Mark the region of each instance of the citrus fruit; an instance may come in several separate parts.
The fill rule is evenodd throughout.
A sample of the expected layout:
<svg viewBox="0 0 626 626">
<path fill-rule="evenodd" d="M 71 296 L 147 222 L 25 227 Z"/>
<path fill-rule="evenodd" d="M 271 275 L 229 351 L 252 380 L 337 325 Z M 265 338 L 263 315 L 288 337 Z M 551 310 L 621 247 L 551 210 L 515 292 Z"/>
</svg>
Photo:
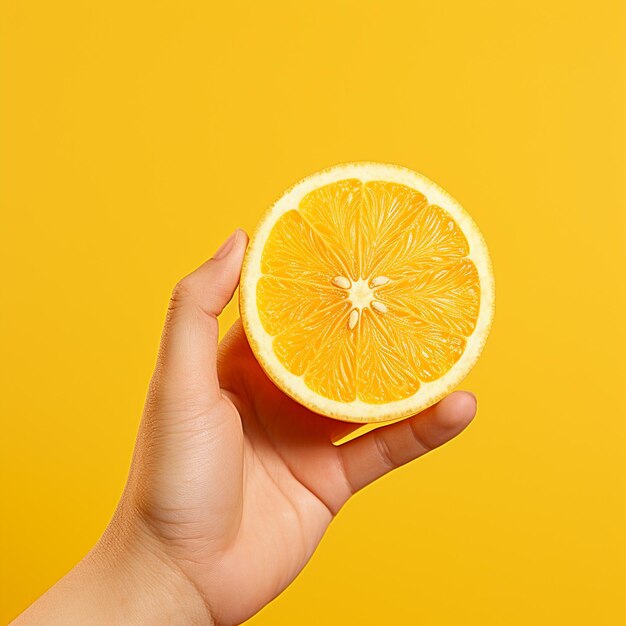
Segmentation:
<svg viewBox="0 0 626 626">
<path fill-rule="evenodd" d="M 376 422 L 400 418 L 416 413 L 440 399 L 462 380 L 476 362 L 490 329 L 494 308 L 494 285 L 492 267 L 484 239 L 471 217 L 448 193 L 422 175 L 398 166 L 364 162 L 340 165 L 312 174 L 288 190 L 265 214 L 251 239 L 243 265 L 240 293 L 240 309 L 246 334 L 257 360 L 274 383 L 292 398 L 319 414 L 351 422 Z"/>
</svg>

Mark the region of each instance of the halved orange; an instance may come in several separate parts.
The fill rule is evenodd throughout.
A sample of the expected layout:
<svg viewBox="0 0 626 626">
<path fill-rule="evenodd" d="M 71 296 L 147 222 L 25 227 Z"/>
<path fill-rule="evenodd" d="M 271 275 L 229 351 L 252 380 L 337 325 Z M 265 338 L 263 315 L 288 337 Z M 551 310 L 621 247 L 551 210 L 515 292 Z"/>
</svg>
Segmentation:
<svg viewBox="0 0 626 626">
<path fill-rule="evenodd" d="M 442 398 L 465 377 L 478 358 L 490 329 L 494 310 L 494 282 L 490 259 L 483 237 L 468 213 L 444 190 L 420 174 L 398 166 L 373 163 L 351 163 L 326 169 L 302 180 L 284 194 L 266 213 L 251 239 L 244 262 L 240 293 L 241 316 L 252 350 L 266 373 L 285 393 L 317 413 L 346 421 L 372 422 L 396 419 L 416 413 Z"/>
</svg>

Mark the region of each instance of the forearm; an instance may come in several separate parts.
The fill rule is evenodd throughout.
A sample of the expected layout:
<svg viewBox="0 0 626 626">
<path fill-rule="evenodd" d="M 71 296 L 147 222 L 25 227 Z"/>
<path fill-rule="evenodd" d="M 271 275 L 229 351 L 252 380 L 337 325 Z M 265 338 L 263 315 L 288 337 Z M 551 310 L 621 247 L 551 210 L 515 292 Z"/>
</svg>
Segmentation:
<svg viewBox="0 0 626 626">
<path fill-rule="evenodd" d="M 25 626 L 31 624 L 61 625 L 66 626 L 96 624 L 175 624 L 212 625 L 213 621 L 201 595 L 184 574 L 167 561 L 147 534 L 139 530 L 131 531 L 115 520 L 90 553 L 65 576 L 14 621 L 15 626 Z"/>
</svg>

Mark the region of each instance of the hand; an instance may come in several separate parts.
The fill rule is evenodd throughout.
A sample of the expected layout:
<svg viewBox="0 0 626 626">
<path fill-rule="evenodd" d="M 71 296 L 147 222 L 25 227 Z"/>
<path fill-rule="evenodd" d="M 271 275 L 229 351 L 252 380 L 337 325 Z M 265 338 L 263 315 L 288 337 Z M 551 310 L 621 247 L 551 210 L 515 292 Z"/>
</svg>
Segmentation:
<svg viewBox="0 0 626 626">
<path fill-rule="evenodd" d="M 359 427 L 317 416 L 288 398 L 267 378 L 251 352 L 240 322 L 236 322 L 218 348 L 218 317 L 236 290 L 248 237 L 238 229 L 213 258 L 177 284 L 170 303 L 157 364 L 151 383 L 127 487 L 113 520 L 103 538 L 86 561 L 90 579 L 123 577 L 126 595 L 134 596 L 128 585 L 147 598 L 160 596 L 193 623 L 239 624 L 254 614 L 281 592 L 304 567 L 332 519 L 351 495 L 384 474 L 444 443 L 462 431 L 476 413 L 475 398 L 467 392 L 456 392 L 417 416 L 380 428 L 338 447 L 332 443 Z M 130 597 L 124 621 L 137 620 L 151 600 Z M 140 583 L 149 569 L 151 584 Z M 123 606 L 109 615 L 125 615 Z M 167 608 L 160 607 L 158 613 L 163 619 Z M 124 568 L 110 564 L 128 562 Z"/>
</svg>

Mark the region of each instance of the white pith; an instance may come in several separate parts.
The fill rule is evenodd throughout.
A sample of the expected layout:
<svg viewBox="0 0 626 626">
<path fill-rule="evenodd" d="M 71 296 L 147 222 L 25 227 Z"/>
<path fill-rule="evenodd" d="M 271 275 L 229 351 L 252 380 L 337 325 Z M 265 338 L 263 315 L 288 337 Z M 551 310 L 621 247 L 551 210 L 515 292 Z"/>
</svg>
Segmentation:
<svg viewBox="0 0 626 626">
<path fill-rule="evenodd" d="M 291 397 L 318 413 L 346 421 L 365 422 L 393 420 L 413 414 L 436 402 L 449 392 L 467 375 L 480 354 L 493 319 L 494 307 L 494 284 L 490 258 L 483 237 L 472 219 L 459 203 L 437 185 L 422 175 L 402 167 L 384 164 L 362 162 L 335 166 L 307 177 L 288 190 L 264 215 L 252 238 L 245 258 L 240 290 L 240 304 L 245 330 L 256 357 L 270 378 Z M 303 378 L 290 373 L 275 355 L 272 345 L 273 337 L 263 328 L 256 303 L 256 286 L 261 275 L 261 258 L 264 245 L 272 228 L 281 215 L 292 209 L 297 209 L 303 197 L 316 188 L 349 178 L 355 178 L 365 182 L 378 180 L 399 183 L 413 188 L 425 195 L 429 203 L 438 205 L 449 213 L 464 233 L 468 241 L 470 251 L 467 258 L 471 259 L 477 268 L 481 290 L 480 307 L 475 330 L 467 339 L 467 345 L 460 359 L 440 378 L 432 382 L 421 382 L 420 388 L 414 395 L 404 399 L 383 404 L 374 404 L 361 401 L 343 402 L 332 400 L 314 392 L 304 382 Z M 356 327 L 362 307 L 369 306 L 379 314 L 385 314 L 384 307 L 375 307 L 375 287 L 384 284 L 386 277 L 371 277 L 352 282 L 346 288 L 345 277 L 336 277 L 332 282 L 338 289 L 349 289 L 349 296 L 353 306 L 348 322 L 350 328 Z"/>
<path fill-rule="evenodd" d="M 331 281 L 334 286 L 348 291 L 348 298 L 352 306 L 348 319 L 347 325 L 350 330 L 354 330 L 358 324 L 363 309 L 370 307 L 379 314 L 387 313 L 387 309 L 386 305 L 376 299 L 375 288 L 390 283 L 389 279 L 383 275 L 370 280 L 361 278 L 352 282 L 349 278 L 340 275 L 336 277 Z"/>
<path fill-rule="evenodd" d="M 374 298 L 373 290 L 369 286 L 367 280 L 359 279 L 353 283 L 349 289 L 349 297 L 353 306 L 358 309 L 368 307 Z"/>
</svg>

